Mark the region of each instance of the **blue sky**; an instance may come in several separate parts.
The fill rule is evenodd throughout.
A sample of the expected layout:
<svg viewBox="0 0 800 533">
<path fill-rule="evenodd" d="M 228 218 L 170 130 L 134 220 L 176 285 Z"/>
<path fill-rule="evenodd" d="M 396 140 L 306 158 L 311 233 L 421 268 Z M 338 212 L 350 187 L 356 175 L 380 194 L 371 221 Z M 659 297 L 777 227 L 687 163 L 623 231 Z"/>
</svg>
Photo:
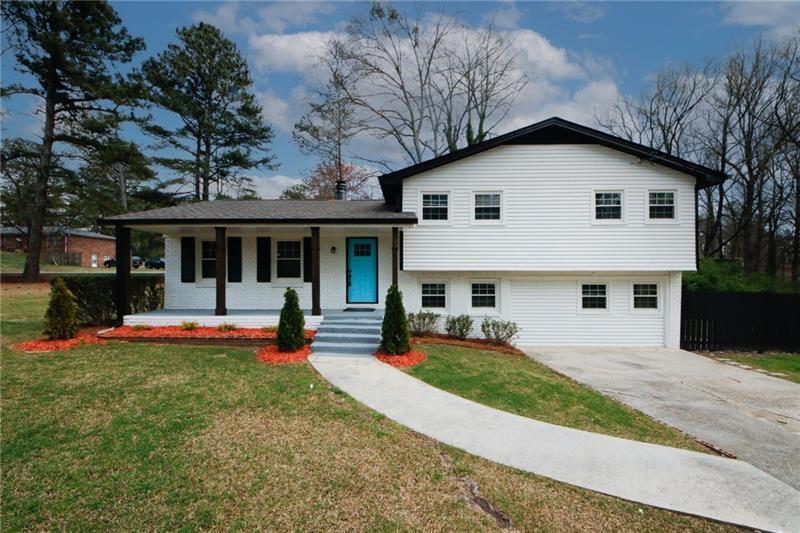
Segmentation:
<svg viewBox="0 0 800 533">
<path fill-rule="evenodd" d="M 530 80 L 498 134 L 553 115 L 594 125 L 594 118 L 622 95 L 635 94 L 647 87 L 651 75 L 666 64 L 699 63 L 723 56 L 738 45 L 744 45 L 761 35 L 772 40 L 800 26 L 800 3 L 620 2 L 450 2 L 446 3 L 398 4 L 401 9 L 443 10 L 462 19 L 468 26 L 478 26 L 493 18 L 496 27 L 514 38 L 522 67 Z M 273 149 L 281 166 L 276 170 L 252 173 L 263 197 L 274 197 L 312 168 L 317 161 L 300 153 L 291 143 L 291 127 L 306 109 L 308 89 L 318 82 L 318 70 L 313 68 L 313 56 L 331 34 L 340 30 L 351 17 L 365 12 L 369 4 L 353 2 L 148 2 L 130 1 L 113 3 L 131 34 L 145 38 L 148 50 L 138 55 L 134 65 L 162 50 L 174 37 L 176 29 L 202 20 L 215 24 L 237 43 L 249 63 L 265 116 L 277 133 Z M 3 102 L 3 137 L 35 137 L 40 131 L 40 122 L 34 102 L 19 97 Z M 10 83 L 20 78 L 13 70 L 13 57 L 2 57 L 3 84 Z M 379 142 L 364 141 L 362 150 L 382 150 Z M 144 145 L 148 140 L 132 129 L 125 132 Z"/>
</svg>

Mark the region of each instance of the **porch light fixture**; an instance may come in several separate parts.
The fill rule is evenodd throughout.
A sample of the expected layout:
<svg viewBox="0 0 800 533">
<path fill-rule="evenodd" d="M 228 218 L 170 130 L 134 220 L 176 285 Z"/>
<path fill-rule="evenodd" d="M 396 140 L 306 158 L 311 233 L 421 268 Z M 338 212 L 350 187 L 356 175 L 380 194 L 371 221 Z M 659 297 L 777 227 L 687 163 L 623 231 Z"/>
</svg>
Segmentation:
<svg viewBox="0 0 800 533">
<path fill-rule="evenodd" d="M 332 246 L 330 250 L 331 254 L 335 254 L 336 252 L 336 247 L 334 246 Z"/>
</svg>

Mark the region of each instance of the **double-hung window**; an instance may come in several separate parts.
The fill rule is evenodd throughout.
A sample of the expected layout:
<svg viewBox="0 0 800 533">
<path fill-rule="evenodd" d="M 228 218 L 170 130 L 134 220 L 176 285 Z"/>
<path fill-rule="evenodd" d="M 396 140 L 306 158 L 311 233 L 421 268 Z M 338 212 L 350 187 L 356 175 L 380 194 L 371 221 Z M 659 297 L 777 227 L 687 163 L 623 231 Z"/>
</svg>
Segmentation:
<svg viewBox="0 0 800 533">
<path fill-rule="evenodd" d="M 582 284 L 581 289 L 581 306 L 583 310 L 600 309 L 607 309 L 607 284 Z"/>
<path fill-rule="evenodd" d="M 426 193 L 422 195 L 422 220 L 439 221 L 447 221 L 449 217 L 448 208 L 449 210 L 449 198 L 447 193 Z"/>
<path fill-rule="evenodd" d="M 434 283 L 421 283 L 421 304 L 422 308 L 446 308 L 446 285 L 442 282 L 436 282 Z"/>
<path fill-rule="evenodd" d="M 594 219 L 600 221 L 612 221 L 616 220 L 621 221 L 623 213 L 623 193 L 620 191 L 599 191 L 594 193 Z"/>
<path fill-rule="evenodd" d="M 474 193 L 474 219 L 477 221 L 497 221 L 501 220 L 501 193 Z"/>
<path fill-rule="evenodd" d="M 633 284 L 633 305 L 634 309 L 647 309 L 658 310 L 658 285 L 654 283 L 647 283 L 645 284 Z"/>
<path fill-rule="evenodd" d="M 215 278 L 216 274 L 216 241 L 202 241 L 201 258 L 201 272 L 202 278 Z"/>
<path fill-rule="evenodd" d="M 675 220 L 675 208 L 676 204 L 674 191 L 648 191 L 648 218 L 656 220 Z"/>
<path fill-rule="evenodd" d="M 477 282 L 471 284 L 471 300 L 473 308 L 496 308 L 496 284 L 489 282 Z"/>
<path fill-rule="evenodd" d="M 276 269 L 278 278 L 301 278 L 301 241 L 277 241 L 277 248 Z"/>
</svg>

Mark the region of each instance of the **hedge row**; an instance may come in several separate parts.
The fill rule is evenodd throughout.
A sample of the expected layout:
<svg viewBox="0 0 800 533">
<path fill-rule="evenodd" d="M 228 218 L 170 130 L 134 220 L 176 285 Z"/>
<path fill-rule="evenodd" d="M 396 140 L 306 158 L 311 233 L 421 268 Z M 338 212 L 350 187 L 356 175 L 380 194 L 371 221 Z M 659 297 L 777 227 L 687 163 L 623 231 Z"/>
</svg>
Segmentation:
<svg viewBox="0 0 800 533">
<path fill-rule="evenodd" d="M 115 277 L 103 274 L 93 275 L 69 275 L 61 276 L 67 287 L 75 297 L 76 311 L 78 322 L 82 325 L 109 325 L 114 323 L 116 318 L 115 289 Z M 130 277 L 130 296 L 131 312 L 136 313 L 149 311 L 163 307 L 164 299 L 164 289 L 163 276 L 159 275 L 138 274 Z M 57 278 L 53 278 L 50 283 L 53 284 Z"/>
</svg>

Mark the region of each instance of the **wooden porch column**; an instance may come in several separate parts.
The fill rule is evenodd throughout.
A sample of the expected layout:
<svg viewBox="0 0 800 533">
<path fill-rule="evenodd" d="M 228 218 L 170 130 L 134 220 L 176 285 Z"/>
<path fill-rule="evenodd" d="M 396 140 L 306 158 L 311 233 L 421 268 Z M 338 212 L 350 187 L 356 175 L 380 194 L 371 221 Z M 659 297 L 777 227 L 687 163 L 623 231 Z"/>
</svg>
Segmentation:
<svg viewBox="0 0 800 533">
<path fill-rule="evenodd" d="M 312 234 L 311 239 L 311 256 L 312 265 L 311 269 L 312 285 L 312 315 L 317 316 L 321 315 L 320 294 L 320 227 L 311 227 Z"/>
<path fill-rule="evenodd" d="M 215 235 L 216 239 L 215 248 L 216 297 L 215 316 L 223 316 L 227 314 L 226 301 L 226 227 L 215 227 Z"/>
<path fill-rule="evenodd" d="M 392 230 L 392 285 L 397 285 L 398 284 L 399 248 L 399 227 L 393 227 Z"/>
<path fill-rule="evenodd" d="M 116 265 L 115 287 L 116 293 L 116 322 L 118 326 L 123 324 L 124 315 L 130 314 L 130 288 L 131 256 L 130 252 L 131 244 L 131 229 L 117 224 L 115 229 Z"/>
</svg>

